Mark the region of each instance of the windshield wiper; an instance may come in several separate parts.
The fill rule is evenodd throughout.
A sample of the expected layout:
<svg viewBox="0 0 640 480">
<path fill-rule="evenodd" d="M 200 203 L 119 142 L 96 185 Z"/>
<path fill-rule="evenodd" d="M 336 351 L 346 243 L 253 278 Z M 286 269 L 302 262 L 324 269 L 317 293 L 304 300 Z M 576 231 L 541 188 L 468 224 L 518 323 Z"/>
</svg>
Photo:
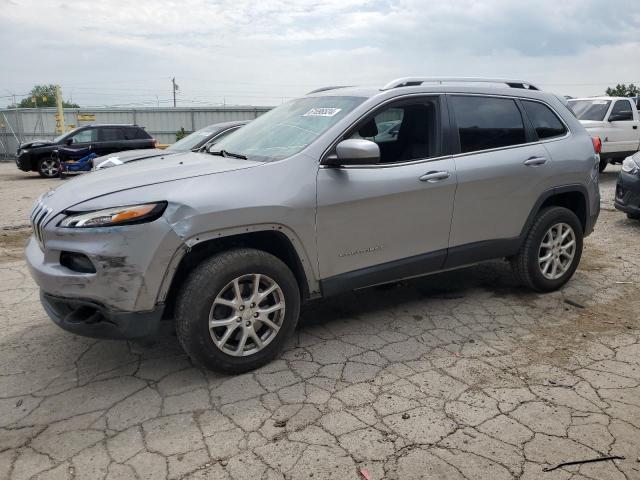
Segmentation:
<svg viewBox="0 0 640 480">
<path fill-rule="evenodd" d="M 237 158 L 238 159 L 247 160 L 246 156 L 241 154 L 227 151 L 222 149 L 222 150 L 213 151 L 209 151 L 210 154 L 225 157 Z"/>
</svg>

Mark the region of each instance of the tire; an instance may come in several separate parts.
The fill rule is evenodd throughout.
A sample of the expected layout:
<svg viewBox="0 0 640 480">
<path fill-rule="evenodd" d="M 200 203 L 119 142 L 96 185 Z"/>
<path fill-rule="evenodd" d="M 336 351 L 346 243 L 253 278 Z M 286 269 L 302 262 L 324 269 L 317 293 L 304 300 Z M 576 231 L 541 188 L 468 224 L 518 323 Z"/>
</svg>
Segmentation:
<svg viewBox="0 0 640 480">
<path fill-rule="evenodd" d="M 538 292 L 547 292 L 556 290 L 563 286 L 573 275 L 580 261 L 583 245 L 583 230 L 580 221 L 572 211 L 563 207 L 551 207 L 543 210 L 538 213 L 517 255 L 511 260 L 513 269 L 516 276 L 523 285 Z M 554 233 L 560 238 L 567 230 L 572 230 L 559 246 L 555 244 Z M 543 241 L 551 246 L 548 248 L 543 245 Z M 571 236 L 575 242 L 571 248 Z"/>
<path fill-rule="evenodd" d="M 632 213 L 627 213 L 627 218 L 631 220 L 640 220 L 640 214 Z"/>
<path fill-rule="evenodd" d="M 298 321 L 300 306 L 300 291 L 295 276 L 287 266 L 275 256 L 259 250 L 243 248 L 223 252 L 206 259 L 189 274 L 178 295 L 176 306 L 176 330 L 179 341 L 189 356 L 195 361 L 214 371 L 236 374 L 255 369 L 271 361 L 282 349 L 287 339 L 294 331 Z M 257 277 L 258 279 L 258 294 L 263 294 L 275 284 L 276 288 L 261 300 L 251 302 Z M 216 327 L 209 329 L 210 317 L 216 323 Z M 244 347 L 240 350 L 241 338 L 245 339 Z M 269 313 L 261 313 L 270 308 L 276 310 Z M 233 332 L 224 340 L 229 329 Z M 264 345 L 259 348 L 256 338 Z M 242 300 L 238 301 L 238 290 Z M 279 305 L 283 305 L 282 309 L 275 309 Z"/>
<path fill-rule="evenodd" d="M 609 160 L 607 159 L 601 159 L 599 163 L 599 172 L 602 173 L 606 168 L 609 163 Z"/>
<path fill-rule="evenodd" d="M 50 157 L 42 157 L 38 162 L 38 172 L 42 177 L 49 178 L 57 178 L 60 174 L 60 166 L 58 161 L 53 159 Z"/>
</svg>

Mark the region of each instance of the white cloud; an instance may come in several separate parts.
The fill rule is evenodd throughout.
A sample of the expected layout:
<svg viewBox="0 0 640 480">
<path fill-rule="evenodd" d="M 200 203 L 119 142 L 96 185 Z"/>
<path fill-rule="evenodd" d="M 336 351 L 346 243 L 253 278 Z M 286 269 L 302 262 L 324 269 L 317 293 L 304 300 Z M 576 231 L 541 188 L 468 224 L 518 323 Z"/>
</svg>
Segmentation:
<svg viewBox="0 0 640 480">
<path fill-rule="evenodd" d="M 281 0 L 180 0 L 115 0 L 91 2 L 71 0 L 0 0 L 0 40 L 4 46 L 0 53 L 0 95 L 26 92 L 35 82 L 61 83 L 66 94 L 81 104 L 108 104 L 168 100 L 170 93 L 170 77 L 176 75 L 181 86 L 180 99 L 193 102 L 274 103 L 324 84 L 381 84 L 394 77 L 408 75 L 520 76 L 566 94 L 592 94 L 601 92 L 608 83 L 640 81 L 640 65 L 637 60 L 640 43 L 640 3 L 636 0 L 617 0 L 604 3 L 596 0 L 543 0 L 514 2 L 510 0 L 461 0 L 453 1 L 417 0 L 301 0 L 293 2 Z"/>
</svg>

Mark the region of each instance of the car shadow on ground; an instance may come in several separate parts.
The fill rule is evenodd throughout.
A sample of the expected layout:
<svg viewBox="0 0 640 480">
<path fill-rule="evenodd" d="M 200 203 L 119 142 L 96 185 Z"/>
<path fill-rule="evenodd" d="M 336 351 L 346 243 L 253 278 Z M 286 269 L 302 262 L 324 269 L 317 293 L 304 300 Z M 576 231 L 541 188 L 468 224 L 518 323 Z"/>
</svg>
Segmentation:
<svg viewBox="0 0 640 480">
<path fill-rule="evenodd" d="M 392 310 L 403 312 L 403 306 L 415 305 L 416 302 L 427 301 L 446 301 L 464 299 L 471 290 L 484 289 L 488 291 L 490 296 L 503 296 L 516 293 L 520 294 L 528 293 L 518 285 L 508 264 L 502 261 L 496 261 L 461 269 L 363 289 L 333 297 L 310 302 L 303 308 L 298 329 L 302 330 L 306 327 L 352 318 L 356 318 L 380 311 Z"/>
<path fill-rule="evenodd" d="M 406 320 L 423 320 L 428 313 L 430 304 L 435 306 L 434 302 L 463 302 L 471 292 L 482 292 L 483 297 L 500 297 L 508 301 L 510 296 L 517 295 L 520 302 L 528 297 L 536 298 L 537 294 L 523 288 L 517 284 L 509 265 L 503 261 L 494 261 L 457 270 L 366 288 L 324 299 L 311 301 L 302 306 L 300 317 L 295 336 L 289 341 L 285 351 L 298 348 L 300 336 L 311 332 L 318 328 L 330 328 L 334 325 L 343 324 L 348 328 L 348 322 L 357 322 L 375 314 L 394 315 L 389 317 L 390 327 L 401 329 L 401 324 Z M 172 337 L 180 348 L 172 325 L 167 325 L 163 335 L 132 343 L 146 349 L 165 348 L 172 343 Z M 424 315 L 409 314 L 418 303 L 422 304 Z M 442 328 L 450 328 L 445 323 Z"/>
<path fill-rule="evenodd" d="M 300 348 L 303 337 L 318 336 L 320 330 L 337 338 L 341 332 L 365 335 L 382 326 L 391 331 L 402 331 L 413 323 L 427 321 L 431 311 L 437 309 L 440 314 L 472 299 L 497 297 L 508 303 L 526 300 L 527 295 L 534 299 L 537 295 L 521 288 L 516 284 L 508 264 L 497 261 L 467 268 L 369 288 L 321 300 L 312 301 L 303 306 L 296 334 L 289 340 L 279 358 L 286 358 L 289 352 Z M 185 382 L 193 367 L 211 381 L 229 377 L 193 364 L 181 348 L 172 326 L 168 321 L 163 333 L 146 339 L 125 341 L 117 340 L 98 340 L 75 336 L 52 325 L 45 325 L 39 330 L 37 343 L 50 346 L 43 348 L 43 356 L 49 348 L 53 351 L 67 350 L 67 360 L 48 366 L 58 388 L 68 387 L 125 375 L 134 375 L 148 363 L 160 362 L 175 364 L 169 369 L 174 371 L 185 370 Z M 450 330 L 459 326 L 458 320 L 445 316 L 439 319 L 438 328 Z M 51 387 L 45 383 L 42 387 L 47 390 Z"/>
</svg>

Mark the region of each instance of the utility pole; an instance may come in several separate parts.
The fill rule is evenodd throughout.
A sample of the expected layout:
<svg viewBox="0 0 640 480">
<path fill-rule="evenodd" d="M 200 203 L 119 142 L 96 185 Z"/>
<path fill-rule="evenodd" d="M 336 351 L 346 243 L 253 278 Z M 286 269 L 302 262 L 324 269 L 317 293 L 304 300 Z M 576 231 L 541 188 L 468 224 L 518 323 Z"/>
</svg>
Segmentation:
<svg viewBox="0 0 640 480">
<path fill-rule="evenodd" d="M 175 109 L 176 105 L 176 90 L 177 92 L 179 88 L 175 81 L 175 77 L 173 77 L 172 80 L 173 101 L 173 106 Z"/>
<path fill-rule="evenodd" d="M 56 133 L 65 133 L 65 122 L 63 109 L 61 89 L 59 85 L 56 85 L 55 89 L 56 109 L 57 110 L 56 117 Z"/>
</svg>

